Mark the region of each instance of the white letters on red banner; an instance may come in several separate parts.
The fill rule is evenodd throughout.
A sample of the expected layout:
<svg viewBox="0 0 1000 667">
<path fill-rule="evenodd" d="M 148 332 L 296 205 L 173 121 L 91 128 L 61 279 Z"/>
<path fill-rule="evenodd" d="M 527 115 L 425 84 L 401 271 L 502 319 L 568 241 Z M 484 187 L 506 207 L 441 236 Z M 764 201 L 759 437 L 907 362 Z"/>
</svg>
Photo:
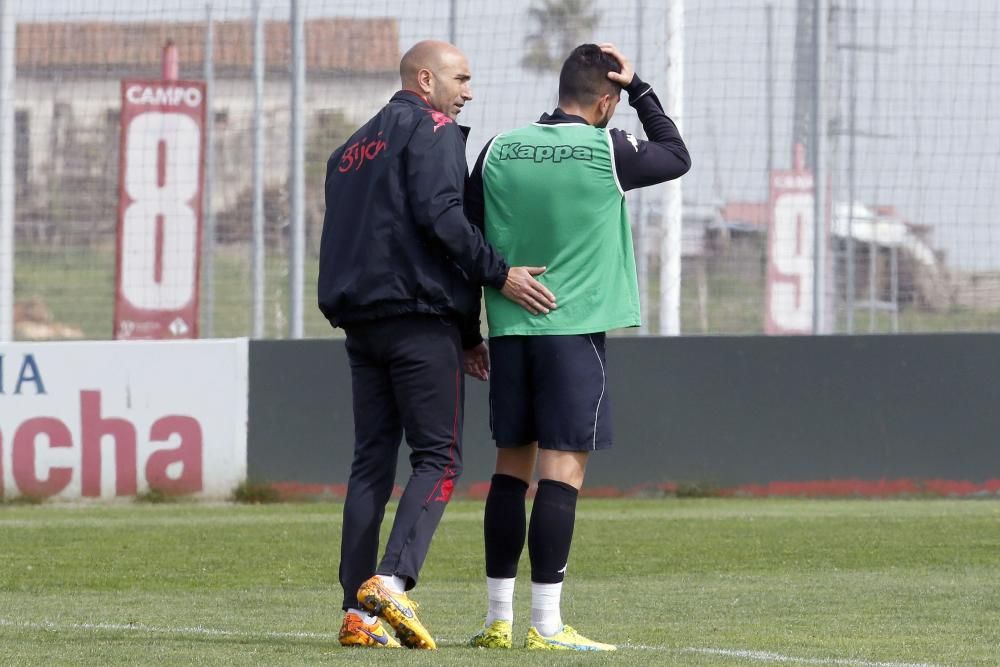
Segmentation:
<svg viewBox="0 0 1000 667">
<path fill-rule="evenodd" d="M 124 81 L 122 87 L 120 193 L 114 336 L 119 339 L 140 338 L 196 338 L 198 329 L 199 271 L 203 178 L 204 84 L 199 82 L 148 82 Z"/>
<path fill-rule="evenodd" d="M 155 490 L 166 493 L 225 499 L 246 476 L 247 375 L 248 353 L 246 340 L 219 340 L 172 344 L 160 342 L 13 343 L 0 350 L 0 497 L 115 498 Z"/>
</svg>

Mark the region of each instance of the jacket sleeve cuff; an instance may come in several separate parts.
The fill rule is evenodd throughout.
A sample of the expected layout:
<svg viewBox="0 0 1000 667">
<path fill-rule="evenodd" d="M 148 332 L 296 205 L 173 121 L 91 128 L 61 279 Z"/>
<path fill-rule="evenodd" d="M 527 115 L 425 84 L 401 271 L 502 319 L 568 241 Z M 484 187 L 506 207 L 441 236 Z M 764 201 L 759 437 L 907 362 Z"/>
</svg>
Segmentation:
<svg viewBox="0 0 1000 667">
<path fill-rule="evenodd" d="M 484 339 L 478 329 L 472 329 L 470 328 L 461 332 L 461 342 L 463 350 L 469 350 L 483 343 Z"/>
<path fill-rule="evenodd" d="M 499 272 L 489 280 L 488 284 L 498 290 L 501 290 L 506 282 L 510 269 L 506 262 L 501 261 Z"/>
<path fill-rule="evenodd" d="M 631 83 L 623 89 L 628 93 L 630 105 L 635 103 L 639 99 L 652 91 L 651 85 L 641 80 L 636 73 L 634 74 Z"/>
</svg>

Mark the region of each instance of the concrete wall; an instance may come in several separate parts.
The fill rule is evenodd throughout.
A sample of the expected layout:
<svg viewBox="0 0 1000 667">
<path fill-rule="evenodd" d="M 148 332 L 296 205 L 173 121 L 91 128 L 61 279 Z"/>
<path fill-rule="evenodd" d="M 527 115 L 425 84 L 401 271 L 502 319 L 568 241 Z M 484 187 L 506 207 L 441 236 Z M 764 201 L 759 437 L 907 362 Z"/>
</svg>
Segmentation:
<svg viewBox="0 0 1000 667">
<path fill-rule="evenodd" d="M 708 482 L 724 486 L 803 480 L 908 478 L 983 481 L 1000 477 L 1000 334 L 825 337 L 611 338 L 608 345 L 609 388 L 615 422 L 616 448 L 593 455 L 586 485 L 631 487 L 645 482 Z M 346 483 L 351 459 L 353 425 L 349 370 L 342 340 L 251 342 L 248 469 L 251 479 L 329 484 Z M 460 486 L 490 478 L 494 453 L 488 430 L 486 385 L 468 380 L 465 427 L 465 471 Z M 398 479 L 403 482 L 408 471 L 402 446 Z"/>
</svg>

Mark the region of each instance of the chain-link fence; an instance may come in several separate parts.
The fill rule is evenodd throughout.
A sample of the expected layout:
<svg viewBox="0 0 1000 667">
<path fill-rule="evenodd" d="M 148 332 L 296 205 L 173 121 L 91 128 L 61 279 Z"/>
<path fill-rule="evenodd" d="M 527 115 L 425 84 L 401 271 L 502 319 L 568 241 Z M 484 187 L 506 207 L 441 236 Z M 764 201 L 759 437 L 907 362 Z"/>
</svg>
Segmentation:
<svg viewBox="0 0 1000 667">
<path fill-rule="evenodd" d="M 470 163 L 495 133 L 530 122 L 555 107 L 558 66 L 569 48 L 584 41 L 614 41 L 669 105 L 668 89 L 681 90 L 683 134 L 693 157 L 693 170 L 684 177 L 679 273 L 665 271 L 669 216 L 664 185 L 628 194 L 642 269 L 644 332 L 658 333 L 662 308 L 678 308 L 681 334 L 994 330 L 1000 328 L 1000 229 L 997 225 L 1000 126 L 991 120 L 1000 89 L 1000 7 L 987 0 L 945 4 L 923 0 L 625 0 L 513 0 L 506 3 L 298 0 L 303 17 L 304 111 L 304 336 L 331 335 L 315 306 L 315 282 L 326 158 L 398 89 L 398 59 L 409 45 L 423 38 L 452 40 L 470 56 L 475 97 L 459 119 L 470 126 Z M 0 58 L 12 73 L 0 82 L 8 130 L 0 133 L 0 155 L 9 155 L 0 222 L 8 210 L 14 233 L 0 235 L 0 293 L 5 267 L 13 266 L 13 337 L 20 339 L 111 338 L 113 331 L 121 211 L 131 203 L 122 173 L 123 80 L 159 80 L 163 45 L 170 39 L 177 48 L 180 81 L 208 81 L 201 187 L 200 336 L 282 336 L 293 330 L 289 274 L 294 274 L 291 161 L 295 47 L 289 0 L 177 0 L 171 2 L 96 0 L 0 0 L 9 29 L 0 29 Z M 162 218 L 149 240 L 158 256 L 180 249 Z M 635 112 L 622 104 L 612 124 L 639 133 Z M 680 300 L 661 299 L 671 275 L 680 275 Z M 668 63 L 672 40 L 683 40 L 681 54 Z"/>
</svg>

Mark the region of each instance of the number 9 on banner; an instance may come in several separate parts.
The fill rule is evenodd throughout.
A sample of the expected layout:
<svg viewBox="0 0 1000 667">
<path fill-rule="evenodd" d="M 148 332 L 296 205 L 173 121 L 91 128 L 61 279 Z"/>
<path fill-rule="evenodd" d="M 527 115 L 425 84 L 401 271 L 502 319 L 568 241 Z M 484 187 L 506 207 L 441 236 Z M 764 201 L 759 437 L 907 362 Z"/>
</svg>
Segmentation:
<svg viewBox="0 0 1000 667">
<path fill-rule="evenodd" d="M 813 315 L 812 293 L 813 271 L 813 197 L 811 193 L 788 193 L 777 198 L 773 213 L 773 226 L 771 230 L 771 259 L 772 277 L 770 283 L 770 304 L 769 313 L 772 323 L 784 333 L 809 333 Z"/>
<path fill-rule="evenodd" d="M 771 217 L 768 238 L 768 262 L 765 315 L 765 333 L 770 334 L 809 334 L 812 329 L 814 305 L 813 290 L 814 268 L 814 200 L 812 174 L 801 169 L 773 172 L 771 179 Z"/>
</svg>

